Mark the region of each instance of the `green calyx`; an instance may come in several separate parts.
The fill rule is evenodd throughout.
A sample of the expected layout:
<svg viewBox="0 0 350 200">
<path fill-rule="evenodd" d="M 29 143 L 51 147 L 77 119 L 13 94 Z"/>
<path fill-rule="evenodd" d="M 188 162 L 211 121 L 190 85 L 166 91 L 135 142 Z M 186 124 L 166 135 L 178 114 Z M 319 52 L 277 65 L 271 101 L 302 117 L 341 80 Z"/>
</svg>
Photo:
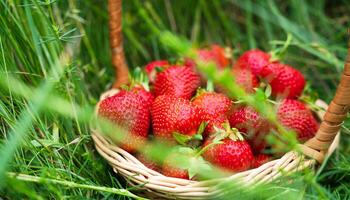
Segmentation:
<svg viewBox="0 0 350 200">
<path fill-rule="evenodd" d="M 191 100 L 192 101 L 198 97 L 206 93 L 213 93 L 214 91 L 214 86 L 212 81 L 210 80 L 207 81 L 207 85 L 206 89 L 200 88 L 199 87 L 196 91 L 195 97 L 194 95 Z"/>
<path fill-rule="evenodd" d="M 162 72 L 167 68 L 160 66 L 156 66 L 155 69 L 156 72 L 158 73 Z"/>
<path fill-rule="evenodd" d="M 199 87 L 196 91 L 196 94 L 191 98 L 191 102 L 192 101 L 197 98 L 203 94 L 207 92 L 205 89 Z"/>
<path fill-rule="evenodd" d="M 207 122 L 202 122 L 199 127 L 196 134 L 192 136 L 186 135 L 176 132 L 173 133 L 173 136 L 177 142 L 181 145 L 186 146 L 195 147 L 199 146 L 203 138 L 202 134 L 203 134 L 205 129 L 207 125 Z"/>
<path fill-rule="evenodd" d="M 149 82 L 148 76 L 145 73 L 140 67 L 136 67 L 133 72 L 133 77 L 132 75 L 131 82 L 129 88 L 129 89 L 134 87 L 138 85 L 141 85 L 146 91 L 150 91 Z"/>
<path fill-rule="evenodd" d="M 244 139 L 243 137 L 237 128 L 231 128 L 228 122 L 223 124 L 224 129 L 221 129 L 214 126 L 215 132 L 216 133 L 212 136 L 214 137 L 213 142 L 216 143 L 221 141 L 224 139 L 228 138 L 234 141 L 243 141 Z"/>
</svg>

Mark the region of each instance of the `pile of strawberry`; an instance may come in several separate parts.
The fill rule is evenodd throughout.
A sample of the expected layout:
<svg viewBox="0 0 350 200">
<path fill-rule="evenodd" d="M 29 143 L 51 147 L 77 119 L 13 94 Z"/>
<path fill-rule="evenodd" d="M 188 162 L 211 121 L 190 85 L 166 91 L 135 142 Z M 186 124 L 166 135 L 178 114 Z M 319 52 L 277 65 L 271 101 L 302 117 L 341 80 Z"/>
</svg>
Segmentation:
<svg viewBox="0 0 350 200">
<path fill-rule="evenodd" d="M 175 160 L 185 154 L 196 161 L 220 168 L 227 171 L 236 172 L 258 167 L 271 159 L 273 155 L 266 153 L 271 148 L 266 139 L 267 135 L 278 130 L 271 123 L 258 113 L 255 109 L 236 99 L 231 99 L 225 94 L 225 90 L 218 88 L 214 91 L 213 87 L 202 88 L 208 80 L 196 71 L 196 64 L 193 60 L 186 58 L 174 64 L 164 60 L 152 62 L 145 66 L 145 71 L 148 75 L 150 87 L 149 91 L 142 84 L 134 82 L 127 87 L 122 87 L 118 93 L 105 99 L 99 104 L 98 115 L 107 119 L 125 129 L 127 133 L 118 145 L 126 151 L 133 153 L 147 166 L 168 176 L 188 179 L 196 176 L 191 163 L 181 167 L 175 164 Z M 243 88 L 247 93 L 255 93 L 258 89 L 270 87 L 271 91 L 270 99 L 271 105 L 275 107 L 276 113 L 279 123 L 296 134 L 297 139 L 301 142 L 313 137 L 319 125 L 312 112 L 304 103 L 298 100 L 303 92 L 305 85 L 305 80 L 302 74 L 294 68 L 278 61 L 271 61 L 271 55 L 260 50 L 250 50 L 241 55 L 234 64 L 222 47 L 214 45 L 209 48 L 196 50 L 198 58 L 206 62 L 214 63 L 218 69 L 230 68 L 237 84 Z M 165 141 L 169 145 L 176 147 L 174 151 L 166 156 L 162 162 L 151 162 L 147 153 L 139 151 L 149 139 L 160 141 Z"/>
</svg>

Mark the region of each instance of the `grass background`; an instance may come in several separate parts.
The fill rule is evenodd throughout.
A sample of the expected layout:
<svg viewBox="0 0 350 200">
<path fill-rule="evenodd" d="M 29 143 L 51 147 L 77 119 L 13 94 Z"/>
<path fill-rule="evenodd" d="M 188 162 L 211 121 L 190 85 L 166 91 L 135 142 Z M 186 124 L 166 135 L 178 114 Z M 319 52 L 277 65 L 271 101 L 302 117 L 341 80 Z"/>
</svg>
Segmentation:
<svg viewBox="0 0 350 200">
<path fill-rule="evenodd" d="M 102 0 L 44 0 L 0 0 L 0 134 L 1 139 L 0 158 L 0 196 L 5 199 L 127 199 L 135 189 L 127 186 L 121 177 L 117 176 L 94 149 L 87 123 L 93 107 L 97 103 L 99 94 L 111 87 L 113 73 L 110 61 L 107 2 Z M 161 44 L 157 31 L 169 30 L 191 41 L 194 46 L 201 47 L 212 43 L 216 43 L 232 47 L 236 56 L 251 48 L 259 48 L 269 51 L 281 47 L 289 33 L 293 40 L 286 53 L 283 61 L 301 70 L 308 80 L 310 90 L 329 103 L 332 98 L 342 70 L 347 51 L 347 28 L 350 23 L 350 2 L 345 0 L 327 1 L 323 0 L 315 1 L 291 0 L 287 1 L 189 0 L 162 0 L 143 1 L 131 0 L 124 2 L 123 24 L 126 56 L 130 67 L 142 66 L 151 60 L 175 57 L 168 48 Z M 266 189 L 257 197 L 255 193 L 243 196 L 252 199 L 270 198 L 303 199 L 350 199 L 350 157 L 348 122 L 346 122 L 342 131 L 342 138 L 340 147 L 331 158 L 316 174 L 297 175 L 295 184 Z M 22 175 L 13 179 L 8 172 L 18 173 Z"/>
</svg>

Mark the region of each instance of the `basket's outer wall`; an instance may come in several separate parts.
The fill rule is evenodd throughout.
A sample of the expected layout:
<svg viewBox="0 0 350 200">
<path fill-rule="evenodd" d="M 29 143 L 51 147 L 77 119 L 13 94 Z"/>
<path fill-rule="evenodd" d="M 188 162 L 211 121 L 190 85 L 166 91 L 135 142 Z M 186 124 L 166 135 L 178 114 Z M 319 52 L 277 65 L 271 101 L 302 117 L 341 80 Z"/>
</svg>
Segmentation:
<svg viewBox="0 0 350 200">
<path fill-rule="evenodd" d="M 305 144 L 299 145 L 304 153 L 304 154 L 315 159 L 320 163 L 322 163 L 325 157 L 327 151 L 341 127 L 341 126 L 347 115 L 350 103 L 350 40 L 349 45 L 348 54 L 343 73 L 334 98 L 331 102 L 327 110 L 319 129 L 316 134 L 315 137 L 309 140 Z M 108 4 L 109 16 L 110 40 L 110 44 L 112 52 L 112 63 L 115 69 L 115 82 L 113 86 L 115 88 L 128 82 L 128 67 L 126 63 L 123 49 L 122 34 L 122 0 L 109 0 Z"/>
</svg>

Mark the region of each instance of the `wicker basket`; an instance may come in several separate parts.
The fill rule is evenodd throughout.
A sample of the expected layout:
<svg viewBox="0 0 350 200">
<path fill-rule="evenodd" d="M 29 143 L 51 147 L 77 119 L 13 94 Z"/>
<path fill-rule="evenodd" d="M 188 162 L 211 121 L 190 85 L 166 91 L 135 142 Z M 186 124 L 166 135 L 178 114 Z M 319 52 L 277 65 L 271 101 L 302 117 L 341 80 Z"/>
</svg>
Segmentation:
<svg viewBox="0 0 350 200">
<path fill-rule="evenodd" d="M 325 113 L 321 111 L 317 113 L 320 119 L 323 119 L 315 137 L 300 145 L 303 155 L 296 152 L 288 152 L 280 158 L 269 162 L 257 168 L 234 174 L 230 177 L 205 181 L 197 181 L 168 177 L 148 168 L 144 165 L 132 155 L 120 148 L 103 136 L 96 130 L 92 128 L 92 137 L 95 143 L 96 148 L 100 155 L 108 161 L 115 171 L 127 179 L 130 184 L 135 185 L 141 185 L 147 196 L 154 197 L 184 199 L 206 199 L 214 196 L 220 193 L 220 189 L 213 186 L 216 183 L 238 179 L 244 182 L 244 184 L 252 184 L 263 183 L 271 181 L 286 173 L 290 173 L 322 163 L 326 156 L 330 155 L 338 145 L 340 136 L 339 131 L 342 124 L 347 115 L 350 102 L 350 61 L 350 48 L 349 50 L 348 57 L 341 80 L 334 98 L 328 107 L 323 101 L 319 100 L 315 103 L 327 110 Z M 121 27 L 121 0 L 109 0 L 109 13 L 110 41 L 112 53 L 112 63 L 115 68 L 115 79 L 114 88 L 119 86 L 128 82 L 128 70 L 123 51 Z M 116 93 L 116 89 L 112 89 L 101 95 L 101 100 Z"/>
</svg>

